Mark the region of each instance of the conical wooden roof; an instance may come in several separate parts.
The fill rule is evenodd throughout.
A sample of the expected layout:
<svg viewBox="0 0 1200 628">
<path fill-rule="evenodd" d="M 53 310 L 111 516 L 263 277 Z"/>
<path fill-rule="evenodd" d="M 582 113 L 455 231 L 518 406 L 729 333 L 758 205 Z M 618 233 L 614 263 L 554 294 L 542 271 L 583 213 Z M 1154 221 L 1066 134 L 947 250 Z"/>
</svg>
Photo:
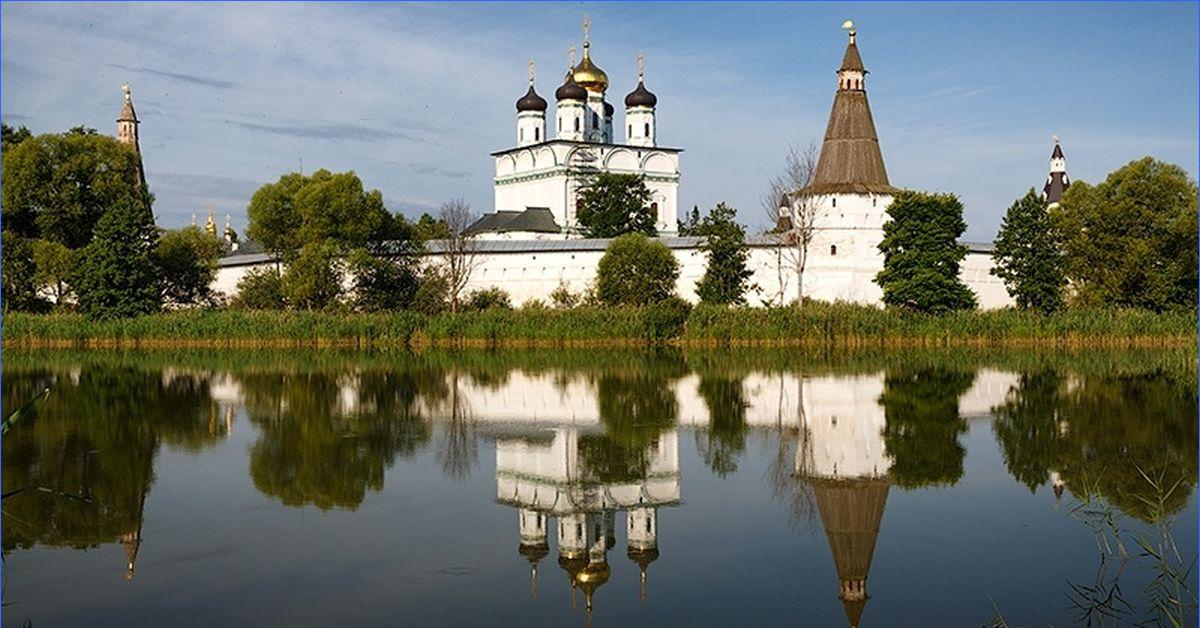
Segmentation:
<svg viewBox="0 0 1200 628">
<path fill-rule="evenodd" d="M 890 484 L 885 479 L 858 479 L 842 480 L 814 479 L 813 483 L 814 495 L 834 561 L 839 581 L 846 584 L 865 581 L 868 575 Z M 850 626 L 857 626 L 866 602 L 865 596 L 842 599 Z"/>
</svg>

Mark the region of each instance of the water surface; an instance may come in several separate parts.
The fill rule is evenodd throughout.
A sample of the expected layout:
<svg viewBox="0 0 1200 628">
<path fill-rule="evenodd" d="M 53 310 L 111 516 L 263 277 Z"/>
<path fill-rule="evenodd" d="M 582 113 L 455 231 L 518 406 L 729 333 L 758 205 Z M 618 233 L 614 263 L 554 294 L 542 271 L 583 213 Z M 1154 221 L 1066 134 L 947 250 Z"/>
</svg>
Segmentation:
<svg viewBox="0 0 1200 628">
<path fill-rule="evenodd" d="M 1163 608 L 1194 624 L 1195 611 L 1161 603 L 1172 596 L 1194 601 L 1195 570 L 1177 578 L 1196 557 L 1197 404 L 1195 351 L 1073 354 L 930 352 L 814 356 L 780 352 L 531 352 L 449 354 L 4 352 L 3 409 L 6 415 L 47 385 L 52 392 L 3 439 L 4 623 L 60 626 L 367 625 L 770 625 L 955 626 L 988 624 L 1000 616 L 1010 625 L 1070 625 L 1113 612 L 1122 623 L 1160 619 Z"/>
</svg>

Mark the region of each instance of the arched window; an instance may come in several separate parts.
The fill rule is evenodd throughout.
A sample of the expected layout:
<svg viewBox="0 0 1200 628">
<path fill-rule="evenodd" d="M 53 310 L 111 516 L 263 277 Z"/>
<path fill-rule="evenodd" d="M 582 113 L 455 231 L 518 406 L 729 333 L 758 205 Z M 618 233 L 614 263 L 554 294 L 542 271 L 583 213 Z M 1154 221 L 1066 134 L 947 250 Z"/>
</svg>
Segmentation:
<svg viewBox="0 0 1200 628">
<path fill-rule="evenodd" d="M 599 127 L 599 117 L 597 113 L 593 112 L 592 111 L 593 127 Z"/>
<path fill-rule="evenodd" d="M 836 256 L 837 254 L 837 246 L 835 245 L 831 245 L 830 248 L 830 255 L 832 256 Z"/>
<path fill-rule="evenodd" d="M 832 200 L 832 207 L 836 208 L 837 204 L 837 200 L 835 196 Z"/>
<path fill-rule="evenodd" d="M 577 132 L 580 130 L 580 118 L 576 117 L 574 121 L 574 131 Z"/>
<path fill-rule="evenodd" d="M 656 221 L 659 217 L 658 210 L 658 203 L 656 202 L 652 202 L 650 208 L 655 217 Z"/>
<path fill-rule="evenodd" d="M 650 135 L 650 126 L 648 122 L 644 124 L 644 136 L 648 138 Z"/>
<path fill-rule="evenodd" d="M 535 142 L 540 141 L 540 128 L 535 127 Z"/>
<path fill-rule="evenodd" d="M 520 129 L 519 130 L 519 139 L 520 141 L 524 141 L 524 129 L 522 128 Z"/>
<path fill-rule="evenodd" d="M 632 137 L 632 127 L 631 123 L 628 127 L 627 135 L 628 137 Z"/>
<path fill-rule="evenodd" d="M 561 118 L 557 118 L 557 126 L 556 131 L 560 133 L 561 133 Z"/>
</svg>

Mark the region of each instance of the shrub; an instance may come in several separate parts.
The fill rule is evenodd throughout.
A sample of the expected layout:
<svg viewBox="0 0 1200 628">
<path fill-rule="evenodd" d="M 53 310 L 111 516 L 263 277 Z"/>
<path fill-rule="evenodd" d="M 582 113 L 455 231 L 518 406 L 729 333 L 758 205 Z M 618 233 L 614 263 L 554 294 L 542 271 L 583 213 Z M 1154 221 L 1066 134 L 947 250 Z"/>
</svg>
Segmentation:
<svg viewBox="0 0 1200 628">
<path fill-rule="evenodd" d="M 466 310 L 482 311 L 492 309 L 512 309 L 510 297 L 506 291 L 496 287 L 490 287 L 470 293 L 465 300 L 463 305 Z"/>
<path fill-rule="evenodd" d="M 419 280 L 408 259 L 403 257 L 399 260 L 377 257 L 364 250 L 359 250 L 351 257 L 350 264 L 354 276 L 353 297 L 356 309 L 367 312 L 392 311 L 411 307 L 418 289 Z"/>
<path fill-rule="evenodd" d="M 255 310 L 284 309 L 287 305 L 283 290 L 282 275 L 276 267 L 251 269 L 237 284 L 238 292 L 230 302 L 230 307 L 238 309 Z"/>
<path fill-rule="evenodd" d="M 422 314 L 431 315 L 442 313 L 448 310 L 449 282 L 444 273 L 438 266 L 428 266 L 421 274 L 418 280 L 418 286 L 411 305 L 412 309 Z"/>
<path fill-rule="evenodd" d="M 673 295 L 679 272 L 679 265 L 670 250 L 662 243 L 648 238 L 644 235 L 633 233 L 616 238 L 609 245 L 598 266 L 597 293 L 600 301 L 607 305 L 646 305 L 660 302 Z"/>
<path fill-rule="evenodd" d="M 195 226 L 167 231 L 160 237 L 151 256 L 159 273 L 161 297 L 165 303 L 178 306 L 211 304 L 212 300 L 211 285 L 217 269 L 217 261 L 223 250 L 224 242 L 205 233 Z"/>
<path fill-rule="evenodd" d="M 550 295 L 553 305 L 557 308 L 564 309 L 568 309 L 578 306 L 581 300 L 581 296 L 572 292 L 566 282 L 562 280 Z"/>
</svg>

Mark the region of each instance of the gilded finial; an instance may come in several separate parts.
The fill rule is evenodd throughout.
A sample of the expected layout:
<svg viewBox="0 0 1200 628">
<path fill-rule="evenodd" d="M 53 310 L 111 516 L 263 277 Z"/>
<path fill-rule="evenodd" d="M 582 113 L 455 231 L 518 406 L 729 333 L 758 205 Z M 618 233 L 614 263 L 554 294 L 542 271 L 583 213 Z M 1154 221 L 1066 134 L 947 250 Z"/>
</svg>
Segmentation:
<svg viewBox="0 0 1200 628">
<path fill-rule="evenodd" d="M 637 69 L 639 82 L 642 82 L 644 75 L 644 55 L 642 51 L 639 51 L 637 57 Z"/>
<path fill-rule="evenodd" d="M 585 49 L 590 45 L 590 32 L 591 22 L 589 17 L 586 13 L 583 18 L 582 26 L 583 32 L 583 42 Z"/>
<path fill-rule="evenodd" d="M 1060 143 L 1060 138 L 1058 134 L 1054 134 L 1053 133 L 1052 138 L 1053 141 L 1056 145 Z"/>
<path fill-rule="evenodd" d="M 535 79 L 535 63 L 533 59 L 528 60 L 528 78 L 530 86 L 534 85 Z"/>
</svg>

